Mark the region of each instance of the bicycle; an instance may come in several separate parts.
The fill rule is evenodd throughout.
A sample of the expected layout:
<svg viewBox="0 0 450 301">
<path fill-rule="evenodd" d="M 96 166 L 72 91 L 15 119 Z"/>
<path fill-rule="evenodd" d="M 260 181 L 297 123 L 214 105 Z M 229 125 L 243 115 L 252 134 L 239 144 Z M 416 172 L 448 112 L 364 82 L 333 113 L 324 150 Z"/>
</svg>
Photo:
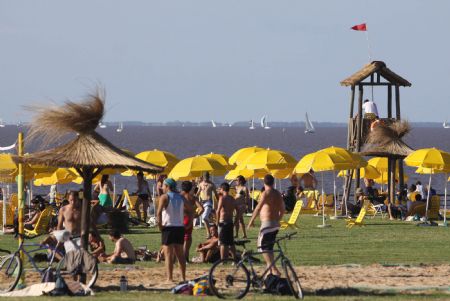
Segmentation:
<svg viewBox="0 0 450 301">
<path fill-rule="evenodd" d="M 235 245 L 243 246 L 244 250 L 241 260 L 237 261 L 230 259 L 220 260 L 213 264 L 209 272 L 209 286 L 213 294 L 222 299 L 234 298 L 239 299 L 243 298 L 248 293 L 251 284 L 254 289 L 263 289 L 265 276 L 269 274 L 273 266 L 280 261 L 290 289 L 295 298 L 299 299 L 303 299 L 303 294 L 300 282 L 294 269 L 289 259 L 285 256 L 279 242 L 286 239 L 289 240 L 297 233 L 294 232 L 277 239 L 274 244 L 278 247 L 272 251 L 259 251 L 255 252 L 246 250 L 245 246 L 250 240 L 235 241 Z M 259 276 L 257 274 L 254 268 L 253 263 L 252 256 L 270 252 L 278 253 L 273 263 Z M 250 265 L 250 273 L 249 270 L 246 265 Z"/>
<path fill-rule="evenodd" d="M 20 252 L 24 253 L 24 257 L 31 263 L 33 269 L 43 278 L 48 272 L 53 271 L 57 274 L 64 275 L 65 263 L 65 258 L 64 254 L 58 251 L 58 247 L 63 242 L 63 238 L 57 238 L 58 244 L 54 247 L 37 243 L 29 243 L 25 242 L 24 235 L 19 234 L 22 240 L 17 250 L 10 254 L 2 257 L 0 263 L 0 293 L 12 291 L 17 286 L 23 271 L 23 263 L 20 257 Z M 42 268 L 39 267 L 31 254 L 35 253 L 40 251 L 50 251 L 50 258 L 46 265 Z M 98 277 L 98 267 L 96 264 L 94 271 L 86 276 L 86 282 L 88 287 L 92 287 L 95 283 Z M 35 247 L 29 251 L 28 247 Z M 61 260 L 56 261 L 57 257 Z"/>
</svg>

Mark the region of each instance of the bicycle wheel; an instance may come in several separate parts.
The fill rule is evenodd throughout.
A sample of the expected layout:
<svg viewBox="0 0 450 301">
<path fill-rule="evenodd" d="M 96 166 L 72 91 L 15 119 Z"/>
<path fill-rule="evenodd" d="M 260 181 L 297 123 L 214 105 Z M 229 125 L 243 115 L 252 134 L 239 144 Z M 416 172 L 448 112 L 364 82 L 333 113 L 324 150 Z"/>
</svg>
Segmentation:
<svg viewBox="0 0 450 301">
<path fill-rule="evenodd" d="M 303 293 L 300 282 L 295 271 L 292 266 L 289 260 L 285 258 L 282 262 L 283 269 L 290 288 L 295 298 L 299 299 L 303 299 Z"/>
<path fill-rule="evenodd" d="M 212 293 L 218 297 L 224 299 L 241 299 L 247 294 L 250 287 L 250 276 L 246 267 L 241 263 L 236 263 L 230 259 L 222 260 L 215 262 L 209 271 L 209 286 Z"/>
<path fill-rule="evenodd" d="M 98 277 L 98 263 L 96 263 L 94 268 L 92 272 L 85 273 L 87 274 L 85 275 L 72 275 L 68 272 L 67 271 L 65 263 L 65 257 L 63 257 L 58 264 L 56 268 L 56 276 L 59 272 L 63 277 L 69 277 L 69 275 L 74 277 L 79 281 L 87 286 L 87 287 L 92 288 L 95 284 L 96 281 Z M 86 278 L 84 279 L 81 278 Z"/>
<path fill-rule="evenodd" d="M 20 258 L 17 254 L 11 254 L 11 255 L 4 257 L 0 264 L 0 292 L 8 292 L 13 290 L 16 286 L 19 281 L 22 271 L 22 262 Z"/>
</svg>

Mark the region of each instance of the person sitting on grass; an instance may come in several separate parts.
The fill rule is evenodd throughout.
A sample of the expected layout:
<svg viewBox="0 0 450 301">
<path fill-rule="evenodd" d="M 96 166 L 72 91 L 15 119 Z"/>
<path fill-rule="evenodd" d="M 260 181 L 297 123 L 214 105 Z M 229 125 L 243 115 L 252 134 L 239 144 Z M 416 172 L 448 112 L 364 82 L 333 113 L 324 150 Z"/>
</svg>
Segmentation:
<svg viewBox="0 0 450 301">
<path fill-rule="evenodd" d="M 202 263 L 212 263 L 220 259 L 219 246 L 219 242 L 218 235 L 217 226 L 213 224 L 209 228 L 211 234 L 211 238 L 208 239 L 204 242 L 199 244 L 196 250 L 196 251 L 200 253 L 200 258 Z"/>
<path fill-rule="evenodd" d="M 91 253 L 94 257 L 98 258 L 100 262 L 106 257 L 105 248 L 105 244 L 103 240 L 99 234 L 95 231 L 90 231 L 88 240 L 90 248 Z"/>
<path fill-rule="evenodd" d="M 414 215 L 419 214 L 417 215 L 423 216 L 425 215 L 426 205 L 426 199 L 422 199 L 421 195 L 422 194 L 418 193 L 415 196 L 415 202 L 411 203 L 408 210 L 406 214 L 406 221 L 410 221 L 414 219 Z"/>
<path fill-rule="evenodd" d="M 118 230 L 111 230 L 109 233 L 109 237 L 111 241 L 115 243 L 115 248 L 113 254 L 107 255 L 104 259 L 106 262 L 114 264 L 134 264 L 136 258 L 135 251 L 132 245 L 129 240 L 122 236 Z"/>
</svg>

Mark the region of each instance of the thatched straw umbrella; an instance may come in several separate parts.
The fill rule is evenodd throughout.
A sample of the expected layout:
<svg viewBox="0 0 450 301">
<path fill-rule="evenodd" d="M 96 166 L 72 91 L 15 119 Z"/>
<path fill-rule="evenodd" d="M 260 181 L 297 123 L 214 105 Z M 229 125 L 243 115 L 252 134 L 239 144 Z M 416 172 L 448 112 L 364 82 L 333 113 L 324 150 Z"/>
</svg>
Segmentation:
<svg viewBox="0 0 450 301">
<path fill-rule="evenodd" d="M 87 244 L 90 222 L 90 203 L 92 195 L 92 179 L 105 168 L 124 168 L 145 171 L 151 173 L 158 173 L 162 171 L 162 167 L 156 166 L 136 158 L 116 147 L 95 131 L 104 114 L 104 101 L 99 92 L 94 95 L 89 95 L 85 101 L 78 103 L 67 101 L 63 106 L 41 107 L 32 107 L 31 111 L 35 112 L 35 117 L 31 124 L 28 139 L 38 137 L 42 138 L 46 146 L 50 143 L 55 143 L 68 134 L 73 133 L 78 134 L 75 138 L 67 143 L 54 148 L 26 155 L 22 158 L 25 163 L 61 167 L 74 167 L 83 179 L 84 199 L 82 205 L 82 247 L 86 248 Z"/>
<path fill-rule="evenodd" d="M 389 196 L 391 203 L 394 199 L 395 193 L 395 188 L 396 160 L 400 161 L 414 151 L 401 139 L 410 132 L 411 128 L 407 121 L 397 121 L 388 125 L 382 124 L 376 127 L 370 132 L 360 154 L 366 156 L 388 157 L 388 184 Z M 403 164 L 399 164 L 400 172 L 399 171 L 400 176 L 399 183 L 403 185 Z"/>
</svg>

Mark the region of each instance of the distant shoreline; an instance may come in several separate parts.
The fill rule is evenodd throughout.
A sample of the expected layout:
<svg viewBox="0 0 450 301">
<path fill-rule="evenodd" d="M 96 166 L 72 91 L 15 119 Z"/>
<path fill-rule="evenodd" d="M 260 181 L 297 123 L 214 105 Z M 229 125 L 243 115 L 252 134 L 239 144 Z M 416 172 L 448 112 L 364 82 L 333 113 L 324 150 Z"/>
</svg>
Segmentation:
<svg viewBox="0 0 450 301">
<path fill-rule="evenodd" d="M 108 122 L 103 122 L 104 125 L 114 127 L 118 127 L 121 122 L 124 127 L 131 126 L 170 127 L 206 127 L 213 128 L 211 122 L 184 122 L 180 121 L 160 122 L 124 121 L 112 121 Z M 305 128 L 305 122 L 278 122 L 274 121 L 269 123 L 271 128 Z M 332 122 L 314 122 L 314 126 L 317 128 L 347 128 L 347 123 Z M 443 128 L 442 123 L 440 122 L 410 122 L 411 126 L 417 128 Z M 231 127 L 248 128 L 251 124 L 248 122 L 239 121 L 231 124 Z M 216 122 L 218 128 L 230 127 L 228 123 Z M 9 123 L 5 123 L 6 126 L 16 126 L 16 124 Z M 261 129 L 260 125 L 255 123 L 255 129 Z M 26 122 L 20 124 L 26 126 Z"/>
</svg>

